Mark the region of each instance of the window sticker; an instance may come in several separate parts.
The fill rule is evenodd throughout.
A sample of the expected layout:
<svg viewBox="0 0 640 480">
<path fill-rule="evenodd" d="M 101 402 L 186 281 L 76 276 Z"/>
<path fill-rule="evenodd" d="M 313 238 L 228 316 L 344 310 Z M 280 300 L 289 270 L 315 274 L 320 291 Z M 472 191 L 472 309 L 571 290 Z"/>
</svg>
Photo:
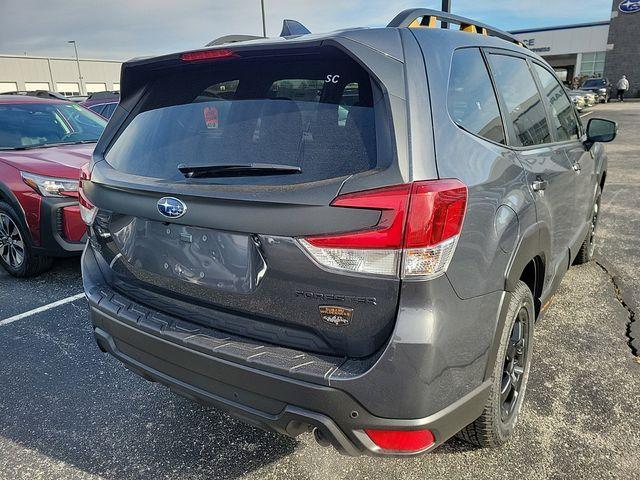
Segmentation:
<svg viewBox="0 0 640 480">
<path fill-rule="evenodd" d="M 333 74 L 327 74 L 326 78 L 325 83 L 331 83 L 336 84 L 339 82 L 340 76 L 341 75 Z"/>
<path fill-rule="evenodd" d="M 203 111 L 204 115 L 205 122 L 207 129 L 217 129 L 219 124 L 219 118 L 218 111 L 217 107 L 205 107 Z"/>
</svg>

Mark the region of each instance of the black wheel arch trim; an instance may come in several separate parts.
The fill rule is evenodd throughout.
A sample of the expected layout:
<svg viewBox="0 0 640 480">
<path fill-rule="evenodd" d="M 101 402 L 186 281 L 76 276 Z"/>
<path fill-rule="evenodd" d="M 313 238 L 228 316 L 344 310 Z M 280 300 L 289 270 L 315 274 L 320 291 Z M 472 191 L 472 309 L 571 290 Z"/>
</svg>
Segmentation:
<svg viewBox="0 0 640 480">
<path fill-rule="evenodd" d="M 509 292 L 513 292 L 525 268 L 534 258 L 538 257 L 542 260 L 542 265 L 546 271 L 551 247 L 551 235 L 548 226 L 543 222 L 537 222 L 524 230 L 505 273 L 505 290 Z M 545 289 L 540 287 L 539 292 Z"/>
<path fill-rule="evenodd" d="M 17 210 L 21 215 L 21 219 L 24 224 L 25 213 L 20 203 L 17 198 L 9 188 L 5 184 L 0 183 L 0 201 L 4 201 Z"/>
<path fill-rule="evenodd" d="M 0 183 L 0 201 L 4 201 L 16 211 L 17 215 L 22 227 L 25 231 L 29 244 L 33 246 L 33 239 L 31 235 L 31 231 L 27 223 L 26 218 L 26 214 L 22 206 L 17 198 L 9 188 L 5 184 Z"/>
</svg>

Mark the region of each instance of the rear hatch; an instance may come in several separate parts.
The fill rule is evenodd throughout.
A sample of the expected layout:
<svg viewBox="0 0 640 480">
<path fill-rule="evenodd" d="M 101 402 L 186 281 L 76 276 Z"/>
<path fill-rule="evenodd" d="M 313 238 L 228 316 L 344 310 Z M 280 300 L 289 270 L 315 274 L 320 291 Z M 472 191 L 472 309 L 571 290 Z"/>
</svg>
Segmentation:
<svg viewBox="0 0 640 480">
<path fill-rule="evenodd" d="M 93 226 L 92 244 L 103 258 L 108 282 L 123 294 L 173 316 L 259 340 L 313 352 L 354 357 L 370 356 L 386 342 L 394 325 L 400 287 L 398 260 L 374 251 L 368 258 L 333 258 L 331 249 L 317 249 L 304 238 L 371 229 L 382 221 L 381 210 L 330 205 L 348 185 L 366 185 L 366 189 L 404 183 L 396 164 L 388 98 L 383 85 L 358 61 L 335 46 L 320 46 L 272 50 L 219 50 L 208 59 L 199 54 L 148 67 L 151 74 L 130 114 L 114 116 L 119 131 L 101 153 L 97 150 L 91 184 L 86 187 L 86 195 L 100 210 Z M 375 52 L 380 61 L 401 64 Z"/>
</svg>

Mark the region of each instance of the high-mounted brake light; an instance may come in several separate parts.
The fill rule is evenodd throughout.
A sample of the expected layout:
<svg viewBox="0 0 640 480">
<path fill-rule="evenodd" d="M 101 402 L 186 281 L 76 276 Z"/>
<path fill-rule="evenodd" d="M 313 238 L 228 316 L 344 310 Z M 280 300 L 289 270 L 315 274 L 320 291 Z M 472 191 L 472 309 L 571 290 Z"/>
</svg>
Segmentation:
<svg viewBox="0 0 640 480">
<path fill-rule="evenodd" d="M 192 61 L 207 60 L 229 58 L 235 57 L 239 56 L 232 50 L 228 49 L 213 49 L 209 50 L 203 50 L 188 52 L 181 54 L 181 61 Z"/>
<path fill-rule="evenodd" d="M 326 268 L 365 274 L 397 276 L 400 271 L 402 278 L 434 278 L 444 273 L 452 257 L 463 223 L 467 199 L 467 187 L 455 178 L 411 183 L 347 194 L 338 197 L 330 204 L 335 207 L 358 208 L 381 211 L 377 225 L 365 230 L 302 238 L 300 243 L 316 262 Z"/>
<path fill-rule="evenodd" d="M 383 450 L 390 452 L 398 452 L 413 453 L 422 451 L 435 443 L 435 438 L 433 434 L 430 430 L 376 430 L 368 429 L 364 431 L 376 445 Z"/>
<path fill-rule="evenodd" d="M 91 173 L 89 169 L 89 164 L 86 164 L 81 167 L 79 178 L 78 198 L 81 217 L 84 222 L 87 226 L 91 226 L 95 220 L 98 210 L 87 198 L 84 191 L 84 181 L 91 181 Z"/>
</svg>

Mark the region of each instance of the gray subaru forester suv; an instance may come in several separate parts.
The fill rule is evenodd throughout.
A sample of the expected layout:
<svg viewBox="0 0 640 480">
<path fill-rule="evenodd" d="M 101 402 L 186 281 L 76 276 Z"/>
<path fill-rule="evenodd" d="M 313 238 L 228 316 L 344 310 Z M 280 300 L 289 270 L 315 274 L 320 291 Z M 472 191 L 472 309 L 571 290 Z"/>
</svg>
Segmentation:
<svg viewBox="0 0 640 480">
<path fill-rule="evenodd" d="M 531 362 L 534 325 L 570 265 L 591 260 L 607 160 L 601 143 L 615 139 L 616 123 L 592 118 L 585 130 L 562 86 L 547 63 L 508 34 L 468 19 L 423 8 L 401 12 L 386 28 L 354 29 L 313 36 L 294 22 L 285 22 L 284 37 L 219 44 L 200 50 L 129 61 L 122 66 L 120 102 L 81 177 L 80 205 L 90 236 L 81 264 L 97 344 L 133 371 L 188 398 L 216 406 L 252 424 L 292 436 L 313 431 L 317 440 L 346 454 L 410 455 L 432 450 L 456 434 L 479 446 L 500 446 L 512 432 L 521 410 Z M 443 20 L 460 28 L 434 28 Z"/>
</svg>

